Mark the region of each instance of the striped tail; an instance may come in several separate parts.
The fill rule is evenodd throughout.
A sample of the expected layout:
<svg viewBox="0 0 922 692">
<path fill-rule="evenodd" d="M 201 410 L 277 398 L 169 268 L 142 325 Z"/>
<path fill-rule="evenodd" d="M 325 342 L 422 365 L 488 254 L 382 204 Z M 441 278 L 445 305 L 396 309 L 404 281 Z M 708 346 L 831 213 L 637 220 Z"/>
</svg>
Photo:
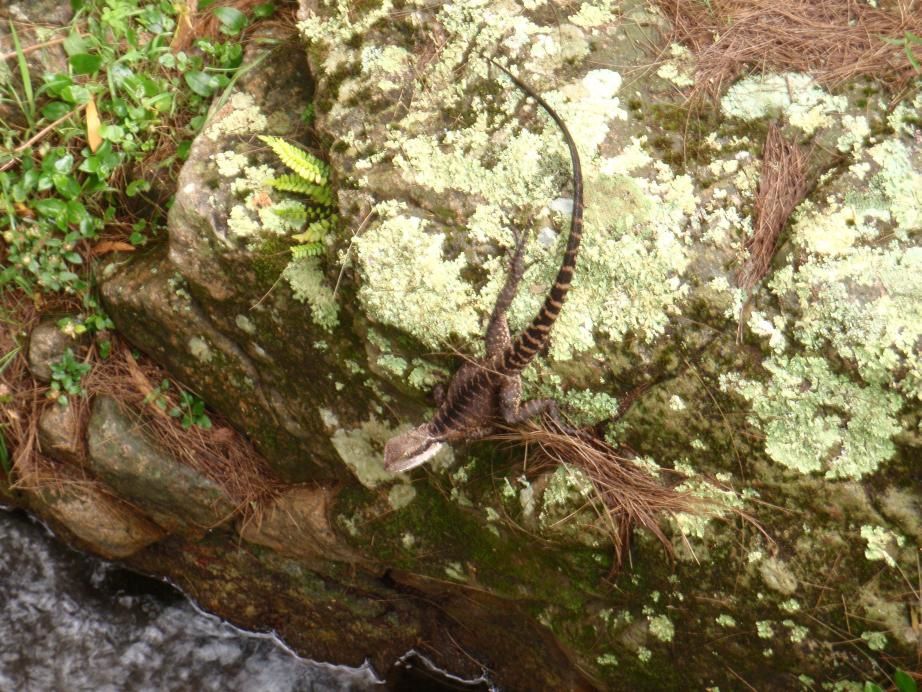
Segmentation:
<svg viewBox="0 0 922 692">
<path fill-rule="evenodd" d="M 570 287 L 582 236 L 583 214 L 583 185 L 580 159 L 574 140 L 562 119 L 546 101 L 532 89 L 499 64 L 495 63 L 524 92 L 536 101 L 550 116 L 562 131 L 570 153 L 573 173 L 573 204 L 570 232 L 564 256 L 553 286 L 549 292 L 540 311 L 530 324 L 503 353 L 496 369 L 505 374 L 511 374 L 522 371 L 547 343 L 551 328 L 558 317 Z"/>
</svg>

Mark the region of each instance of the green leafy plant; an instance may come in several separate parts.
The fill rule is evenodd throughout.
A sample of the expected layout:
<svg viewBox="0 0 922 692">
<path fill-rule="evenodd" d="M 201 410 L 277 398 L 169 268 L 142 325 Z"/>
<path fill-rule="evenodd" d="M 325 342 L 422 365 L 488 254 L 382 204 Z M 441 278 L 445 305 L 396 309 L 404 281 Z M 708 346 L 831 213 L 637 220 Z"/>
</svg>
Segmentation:
<svg viewBox="0 0 922 692">
<path fill-rule="evenodd" d="M 81 382 L 83 377 L 91 370 L 92 366 L 88 363 L 84 363 L 77 360 L 72 350 L 68 348 L 57 362 L 51 364 L 52 379 L 50 386 L 48 397 L 56 401 L 60 406 L 66 406 L 69 402 L 69 396 L 78 396 L 84 393 Z"/>
<path fill-rule="evenodd" d="M 184 51 L 174 45 L 183 21 L 184 5 L 163 0 L 73 0 L 74 17 L 70 25 L 49 36 L 68 57 L 63 69 L 39 74 L 26 59 L 29 47 L 15 22 L 9 23 L 18 79 L 0 79 L 0 103 L 22 115 L 9 121 L 0 120 L 0 255 L 0 290 L 11 288 L 32 292 L 61 292 L 83 296 L 90 293 L 88 257 L 103 228 L 125 228 L 129 243 L 140 246 L 161 225 L 165 210 L 155 211 L 154 222 L 117 218 L 124 199 L 148 194 L 152 184 L 132 171 L 170 167 L 187 156 L 192 137 L 203 126 L 212 95 L 229 87 L 243 68 L 243 51 L 237 35 L 249 25 L 251 18 L 236 9 L 223 7 L 213 9 L 227 41 L 200 39 Z M 270 15 L 275 8 L 270 3 L 253 10 L 253 19 Z"/>
<path fill-rule="evenodd" d="M 162 411 L 166 411 L 169 405 L 169 400 L 166 394 L 170 388 L 170 383 L 168 379 L 163 379 L 160 384 L 152 388 L 150 392 L 144 397 L 144 403 L 152 404 Z"/>
<path fill-rule="evenodd" d="M 212 423 L 205 411 L 205 404 L 203 400 L 193 394 L 184 391 L 179 394 L 179 405 L 172 408 L 169 413 L 173 417 L 180 418 L 181 425 L 185 429 L 195 426 L 205 429 L 211 429 Z"/>
<path fill-rule="evenodd" d="M 907 30 L 902 38 L 897 39 L 889 37 L 882 37 L 886 43 L 903 47 L 907 60 L 916 72 L 922 73 L 922 65 L 915 54 L 916 47 L 922 48 L 922 38 L 912 32 Z"/>
<path fill-rule="evenodd" d="M 291 249 L 293 259 L 322 255 L 326 236 L 337 228 L 338 218 L 334 211 L 332 191 L 329 182 L 330 172 L 327 164 L 312 154 L 278 137 L 260 136 L 261 140 L 270 147 L 284 165 L 293 172 L 273 178 L 267 182 L 274 189 L 299 195 L 309 198 L 310 206 L 302 202 L 286 205 L 278 205 L 274 212 L 292 225 L 305 230 L 291 236 L 296 243 Z"/>
<path fill-rule="evenodd" d="M 2 467 L 6 475 L 9 477 L 12 471 L 12 462 L 10 453 L 6 443 L 5 437 L 0 429 L 0 467 Z"/>
</svg>

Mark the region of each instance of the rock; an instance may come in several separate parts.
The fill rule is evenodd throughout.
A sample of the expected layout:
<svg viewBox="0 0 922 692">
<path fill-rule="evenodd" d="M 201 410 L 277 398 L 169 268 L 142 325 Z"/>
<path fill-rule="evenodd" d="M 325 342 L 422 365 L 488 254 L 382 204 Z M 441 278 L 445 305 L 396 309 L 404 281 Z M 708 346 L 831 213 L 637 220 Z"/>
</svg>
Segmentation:
<svg viewBox="0 0 922 692">
<path fill-rule="evenodd" d="M 320 408 L 336 409 L 343 421 L 358 422 L 368 418 L 367 397 L 339 395 L 340 389 L 357 390 L 365 376 L 353 362 L 363 361 L 363 345 L 351 330 L 330 331 L 314 323 L 310 306 L 295 299 L 287 282 L 280 276 L 290 255 L 286 244 L 271 239 L 251 245 L 232 234 L 227 222 L 231 209 L 241 201 L 232 189 L 235 178 L 220 175 L 214 157 L 239 154 L 249 166 L 279 165 L 271 152 L 252 144 L 257 134 L 281 135 L 296 141 L 305 137 L 306 127 L 289 112 L 292 104 L 309 104 L 311 79 L 303 52 L 277 50 L 240 80 L 232 101 L 212 113 L 208 130 L 196 139 L 181 174 L 169 219 L 169 246 L 134 260 L 130 271 L 116 271 L 100 286 L 107 313 L 130 340 L 190 385 L 248 436 L 282 478 L 289 481 L 344 480 L 350 476 L 333 447 L 320 416 Z"/>
<path fill-rule="evenodd" d="M 299 486 L 284 491 L 258 516 L 247 521 L 240 521 L 239 532 L 244 540 L 267 547 L 281 554 L 305 558 L 310 560 L 325 559 L 350 562 L 357 560 L 360 556 L 347 548 L 335 533 L 329 519 L 329 515 L 333 491 L 324 487 Z"/>
<path fill-rule="evenodd" d="M 58 317 L 42 321 L 32 329 L 29 340 L 28 359 L 29 368 L 36 379 L 48 384 L 52 377 L 51 365 L 60 359 L 68 348 L 76 351 L 81 341 L 65 334 L 57 327 Z"/>
<path fill-rule="evenodd" d="M 219 525 L 232 516 L 234 506 L 218 484 L 201 472 L 181 462 L 146 436 L 138 420 L 126 413 L 113 398 L 98 395 L 94 400 L 87 433 L 89 454 L 88 467 L 122 498 L 139 507 L 159 525 L 170 531 L 195 532 Z"/>
<path fill-rule="evenodd" d="M 81 460 L 83 453 L 82 431 L 79 427 L 79 422 L 74 405 L 70 402 L 66 407 L 54 403 L 45 407 L 39 419 L 38 434 L 38 439 L 42 453 L 61 461 L 75 463 Z"/>
<path fill-rule="evenodd" d="M 102 491 L 96 484 L 69 479 L 57 487 L 29 492 L 33 509 L 59 523 L 91 551 L 107 559 L 119 559 L 128 557 L 143 548 L 161 539 L 166 534 L 162 529 L 107 493 Z"/>
</svg>

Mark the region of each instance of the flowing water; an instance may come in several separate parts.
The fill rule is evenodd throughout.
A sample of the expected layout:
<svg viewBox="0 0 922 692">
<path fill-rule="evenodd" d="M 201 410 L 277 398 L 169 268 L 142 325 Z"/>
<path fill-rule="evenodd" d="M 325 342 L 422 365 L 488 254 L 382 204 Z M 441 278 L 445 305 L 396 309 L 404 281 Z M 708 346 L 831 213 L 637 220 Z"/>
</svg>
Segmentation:
<svg viewBox="0 0 922 692">
<path fill-rule="evenodd" d="M 0 511 L 0 690 L 24 692 L 88 691 L 103 692 L 179 690 L 269 692 L 382 689 L 371 670 L 326 665 L 300 659 L 272 636 L 244 632 L 200 610 L 170 585 L 132 573 L 112 564 L 76 553 L 59 544 L 45 529 L 18 512 Z"/>
</svg>

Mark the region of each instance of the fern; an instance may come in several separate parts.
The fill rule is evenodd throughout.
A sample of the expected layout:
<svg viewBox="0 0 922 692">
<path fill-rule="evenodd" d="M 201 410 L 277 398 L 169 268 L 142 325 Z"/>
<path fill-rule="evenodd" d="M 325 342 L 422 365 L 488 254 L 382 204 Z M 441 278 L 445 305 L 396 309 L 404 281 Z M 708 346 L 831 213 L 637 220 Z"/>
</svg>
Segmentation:
<svg viewBox="0 0 922 692">
<path fill-rule="evenodd" d="M 318 158 L 281 138 L 272 136 L 260 136 L 260 139 L 272 149 L 284 165 L 308 182 L 320 186 L 326 186 L 329 181 L 329 167 Z"/>
<path fill-rule="evenodd" d="M 338 225 L 338 217 L 334 214 L 332 190 L 329 185 L 329 168 L 324 162 L 304 150 L 277 137 L 261 136 L 261 140 L 270 147 L 284 165 L 294 172 L 270 179 L 267 184 L 276 190 L 303 195 L 309 198 L 313 204 L 292 203 L 273 210 L 278 216 L 292 226 L 300 227 L 308 223 L 304 231 L 290 237 L 297 244 L 291 247 L 292 259 L 296 260 L 323 255 L 325 247 L 325 238 Z"/>
<path fill-rule="evenodd" d="M 303 233 L 292 236 L 292 239 L 302 243 L 310 243 L 320 241 L 328 234 L 335 222 L 335 217 L 324 219 L 311 223 Z"/>
<path fill-rule="evenodd" d="M 278 205 L 272 206 L 272 211 L 275 215 L 294 226 L 300 227 L 307 222 L 312 210 L 310 210 L 302 204 L 298 203 L 286 203 L 286 206 Z"/>
<path fill-rule="evenodd" d="M 320 242 L 314 242 L 293 246 L 291 249 L 292 259 L 303 259 L 307 257 L 312 257 L 319 256 L 323 251 L 323 244 Z"/>
<path fill-rule="evenodd" d="M 327 206 L 332 205 L 332 190 L 326 185 L 319 185 L 312 183 L 297 175 L 289 175 L 280 176 L 267 181 L 270 186 L 280 191 L 302 194 L 310 197 L 319 204 Z"/>
</svg>

